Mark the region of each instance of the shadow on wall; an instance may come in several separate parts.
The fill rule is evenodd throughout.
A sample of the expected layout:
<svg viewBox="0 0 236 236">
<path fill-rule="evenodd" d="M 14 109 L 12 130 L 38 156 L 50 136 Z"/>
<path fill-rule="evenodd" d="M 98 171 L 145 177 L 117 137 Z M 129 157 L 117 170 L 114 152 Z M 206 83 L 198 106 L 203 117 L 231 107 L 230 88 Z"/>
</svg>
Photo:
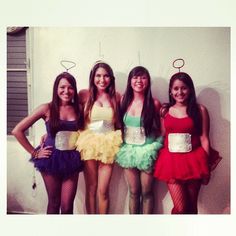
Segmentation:
<svg viewBox="0 0 236 236">
<path fill-rule="evenodd" d="M 115 75 L 116 80 L 115 85 L 116 83 L 116 90 L 119 94 L 120 92 L 120 95 L 123 95 L 126 89 L 127 81 L 128 77 L 129 76 L 125 74 L 120 72 L 117 72 Z"/>
<path fill-rule="evenodd" d="M 199 90 L 201 91 L 198 96 L 198 102 L 203 105 L 208 109 L 210 118 L 210 139 L 212 147 L 218 151 L 223 158 L 217 167 L 212 173 L 211 179 L 208 185 L 202 188 L 202 195 L 200 193 L 199 204 L 205 213 L 210 214 L 230 214 L 230 122 L 222 117 L 221 104 L 219 93 L 215 90 L 211 88 L 205 88 L 205 87 Z"/>
<path fill-rule="evenodd" d="M 168 82 L 165 78 L 157 77 L 153 77 L 151 82 L 152 84 L 152 93 L 153 97 L 159 100 L 162 104 L 168 102 L 168 90 L 169 86 Z"/>
</svg>

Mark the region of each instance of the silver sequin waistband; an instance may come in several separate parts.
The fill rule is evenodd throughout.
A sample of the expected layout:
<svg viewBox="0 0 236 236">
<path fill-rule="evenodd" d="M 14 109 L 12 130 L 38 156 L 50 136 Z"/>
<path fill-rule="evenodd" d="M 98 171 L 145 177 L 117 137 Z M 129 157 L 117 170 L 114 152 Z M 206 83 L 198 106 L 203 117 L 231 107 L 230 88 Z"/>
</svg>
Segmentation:
<svg viewBox="0 0 236 236">
<path fill-rule="evenodd" d="M 60 131 L 56 133 L 55 142 L 55 148 L 62 151 L 65 150 L 74 150 L 76 148 L 75 144 L 77 140 L 78 136 L 78 133 L 75 131 Z"/>
<path fill-rule="evenodd" d="M 96 121 L 92 122 L 88 125 L 88 129 L 94 132 L 99 133 L 104 133 L 112 131 L 114 131 L 114 126 L 112 122 L 110 121 L 102 120 L 100 121 Z"/>
<path fill-rule="evenodd" d="M 191 138 L 191 134 L 187 133 L 170 133 L 168 136 L 168 148 L 170 152 L 184 153 L 189 152 L 192 150 Z"/>
<path fill-rule="evenodd" d="M 127 144 L 130 144 L 141 145 L 145 143 L 146 139 L 144 127 L 134 127 L 126 126 L 125 129 L 125 137 L 124 139 Z"/>
</svg>

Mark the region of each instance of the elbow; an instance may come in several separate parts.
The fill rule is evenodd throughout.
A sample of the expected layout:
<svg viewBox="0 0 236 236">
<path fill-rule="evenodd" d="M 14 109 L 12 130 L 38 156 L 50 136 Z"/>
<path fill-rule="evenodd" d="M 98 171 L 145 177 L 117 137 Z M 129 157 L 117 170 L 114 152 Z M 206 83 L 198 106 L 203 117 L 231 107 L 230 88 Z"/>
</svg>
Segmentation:
<svg viewBox="0 0 236 236">
<path fill-rule="evenodd" d="M 18 133 L 19 135 L 19 130 L 16 126 L 11 132 L 12 135 L 16 137 L 17 137 Z"/>
<path fill-rule="evenodd" d="M 16 137 L 17 133 L 17 130 L 14 128 L 11 132 L 12 135 Z"/>
</svg>

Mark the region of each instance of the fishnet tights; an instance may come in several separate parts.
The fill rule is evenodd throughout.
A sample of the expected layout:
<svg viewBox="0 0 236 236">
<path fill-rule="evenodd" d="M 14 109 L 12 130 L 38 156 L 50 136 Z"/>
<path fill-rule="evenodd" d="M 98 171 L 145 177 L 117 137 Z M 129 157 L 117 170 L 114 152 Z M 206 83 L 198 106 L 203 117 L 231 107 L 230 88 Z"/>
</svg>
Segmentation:
<svg viewBox="0 0 236 236">
<path fill-rule="evenodd" d="M 77 173 L 73 175 L 67 179 L 64 179 L 58 176 L 50 175 L 45 173 L 41 173 L 42 176 L 44 181 L 48 197 L 47 215 L 48 214 L 73 214 L 73 205 L 76 192 L 77 191 L 78 175 Z"/>
<path fill-rule="evenodd" d="M 201 182 L 197 180 L 193 181 L 189 181 L 185 183 L 174 183 L 168 184 L 168 188 L 173 202 L 174 206 L 171 212 L 173 214 L 196 214 L 198 213 L 197 204 L 198 196 L 201 184 Z"/>
</svg>

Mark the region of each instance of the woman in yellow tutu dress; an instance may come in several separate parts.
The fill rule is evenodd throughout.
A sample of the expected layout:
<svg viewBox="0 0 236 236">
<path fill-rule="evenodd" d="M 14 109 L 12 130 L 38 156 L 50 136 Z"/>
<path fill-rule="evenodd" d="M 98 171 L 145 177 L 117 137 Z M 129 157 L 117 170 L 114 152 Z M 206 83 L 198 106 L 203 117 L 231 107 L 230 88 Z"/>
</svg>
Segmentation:
<svg viewBox="0 0 236 236">
<path fill-rule="evenodd" d="M 102 61 L 95 64 L 90 73 L 89 84 L 89 90 L 80 90 L 79 96 L 83 103 L 85 120 L 86 124 L 86 129 L 80 133 L 77 142 L 77 150 L 81 152 L 81 157 L 85 162 L 84 173 L 86 188 L 86 209 L 88 214 L 95 214 L 97 209 L 96 198 L 98 193 L 98 214 L 104 214 L 108 213 L 109 205 L 109 185 L 112 173 L 114 159 L 122 142 L 121 131 L 117 129 L 120 128 L 119 116 L 118 112 L 119 96 L 115 91 L 115 78 L 112 70 L 110 66 Z"/>
</svg>

